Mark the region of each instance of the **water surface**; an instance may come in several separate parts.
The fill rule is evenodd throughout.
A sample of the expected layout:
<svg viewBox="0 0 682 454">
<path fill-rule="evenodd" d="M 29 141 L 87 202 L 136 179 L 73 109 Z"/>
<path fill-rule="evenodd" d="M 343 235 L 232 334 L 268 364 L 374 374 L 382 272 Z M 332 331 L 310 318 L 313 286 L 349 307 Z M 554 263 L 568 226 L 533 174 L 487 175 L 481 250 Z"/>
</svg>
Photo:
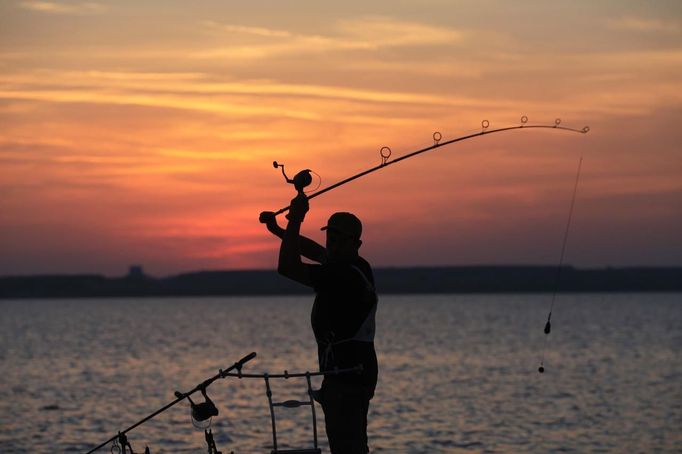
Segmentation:
<svg viewBox="0 0 682 454">
<path fill-rule="evenodd" d="M 438 295 L 382 296 L 378 316 L 377 348 L 380 366 L 379 385 L 370 409 L 369 433 L 372 452 L 426 453 L 589 452 L 682 452 L 682 398 L 682 299 L 680 294 L 559 295 L 545 358 L 546 374 L 536 372 L 545 336 L 542 332 L 550 300 L 550 295 Z M 310 297 L 215 298 L 181 298 L 0 301 L 0 369 L 0 452 L 85 452 L 173 399 L 173 390 L 186 391 L 253 350 L 259 357 L 244 368 L 249 373 L 316 370 L 315 346 L 309 324 Z M 217 446 L 225 453 L 267 453 L 271 448 L 270 419 L 262 380 L 217 380 L 208 391 L 222 413 L 212 422 Z M 147 444 L 153 452 L 206 452 L 203 435 L 190 424 L 188 405 L 182 403 L 128 434 L 134 449 L 141 452 Z M 282 409 L 279 421 L 281 447 L 307 447 L 312 441 L 309 411 Z M 304 398 L 305 384 L 291 380 L 274 383 L 275 399 Z M 322 412 L 318 410 L 321 445 L 326 449 Z"/>
</svg>

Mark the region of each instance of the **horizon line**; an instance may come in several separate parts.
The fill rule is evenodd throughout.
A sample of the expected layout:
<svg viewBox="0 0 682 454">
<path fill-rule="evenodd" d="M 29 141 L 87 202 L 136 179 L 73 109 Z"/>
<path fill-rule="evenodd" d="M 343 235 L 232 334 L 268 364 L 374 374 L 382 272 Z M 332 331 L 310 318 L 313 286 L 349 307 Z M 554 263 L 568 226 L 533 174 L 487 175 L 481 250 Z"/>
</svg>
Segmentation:
<svg viewBox="0 0 682 454">
<path fill-rule="evenodd" d="M 560 267 L 578 270 L 602 270 L 625 269 L 682 269 L 682 264 L 678 265 L 608 265 L 586 266 L 577 266 L 570 264 L 518 264 L 509 263 L 505 264 L 485 264 L 431 265 L 389 265 L 375 266 L 372 270 L 400 270 L 466 268 L 543 268 L 556 269 Z M 277 272 L 276 267 L 270 268 L 245 268 L 223 269 L 199 269 L 182 271 L 163 275 L 149 274 L 145 272 L 143 267 L 139 265 L 131 265 L 126 273 L 111 275 L 103 273 L 70 272 L 62 273 L 56 272 L 8 274 L 0 274 L 0 279 L 13 278 L 58 277 L 96 276 L 107 278 L 124 278 L 134 276 L 161 279 L 184 275 L 204 273 L 228 273 L 251 272 Z"/>
</svg>

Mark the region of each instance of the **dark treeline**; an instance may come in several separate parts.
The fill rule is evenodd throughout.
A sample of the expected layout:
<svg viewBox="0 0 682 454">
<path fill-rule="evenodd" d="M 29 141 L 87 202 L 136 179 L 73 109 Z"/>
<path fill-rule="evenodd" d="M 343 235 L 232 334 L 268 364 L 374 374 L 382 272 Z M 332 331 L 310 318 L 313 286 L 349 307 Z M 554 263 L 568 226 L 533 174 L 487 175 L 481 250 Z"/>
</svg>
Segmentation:
<svg viewBox="0 0 682 454">
<path fill-rule="evenodd" d="M 247 295 L 266 295 L 309 294 L 309 289 L 281 277 L 275 271 L 265 270 L 231 271 L 208 271 L 188 273 L 162 278 L 149 277 L 137 269 L 124 277 L 110 278 L 99 275 L 73 275 L 17 276 L 0 277 L 0 298 L 55 298 L 78 297 Z M 554 291 L 558 268 L 550 266 L 459 266 L 453 267 L 382 268 L 374 270 L 379 293 L 387 294 L 436 293 L 513 293 L 550 292 Z M 682 292 L 682 267 L 645 267 L 578 269 L 568 266 L 561 268 L 558 292 Z"/>
</svg>

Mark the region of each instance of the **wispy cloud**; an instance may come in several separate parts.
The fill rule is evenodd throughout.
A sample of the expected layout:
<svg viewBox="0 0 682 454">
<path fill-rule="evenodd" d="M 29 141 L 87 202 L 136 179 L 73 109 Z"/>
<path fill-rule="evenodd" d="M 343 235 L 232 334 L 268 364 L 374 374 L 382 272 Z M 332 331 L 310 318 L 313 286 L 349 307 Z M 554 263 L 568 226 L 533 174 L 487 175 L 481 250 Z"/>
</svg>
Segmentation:
<svg viewBox="0 0 682 454">
<path fill-rule="evenodd" d="M 24 1 L 19 4 L 23 8 L 39 12 L 51 14 L 73 14 L 77 15 L 88 14 L 96 14 L 101 13 L 107 10 L 106 6 L 102 4 L 94 2 L 64 2 L 36 1 Z"/>
<path fill-rule="evenodd" d="M 364 47 L 372 48 L 433 45 L 461 43 L 464 37 L 463 33 L 454 29 L 416 22 L 394 19 L 386 17 L 366 17 L 357 19 L 338 22 L 337 29 L 341 35 L 340 39 L 344 39 L 356 43 L 363 43 Z"/>
<path fill-rule="evenodd" d="M 228 48 L 216 48 L 194 53 L 194 58 L 207 58 L 226 57 L 248 59 L 256 59 L 270 56 L 287 55 L 300 55 L 333 51 L 355 50 L 374 51 L 382 49 L 412 46 L 429 46 L 460 43 L 464 40 L 464 33 L 453 29 L 416 22 L 395 19 L 387 17 L 364 17 L 350 20 L 342 20 L 331 26 L 329 34 L 315 34 L 295 33 L 285 30 L 217 23 L 213 21 L 204 21 L 203 26 L 213 33 L 217 31 L 239 36 L 264 38 L 263 42 L 236 43 Z"/>
<path fill-rule="evenodd" d="M 277 128 L 276 135 L 281 140 L 292 125 L 333 123 L 346 126 L 395 125 L 414 127 L 420 120 L 413 117 L 415 108 L 425 120 L 440 115 L 446 108 L 453 112 L 464 108 L 469 112 L 477 112 L 481 110 L 516 111 L 516 104 L 513 100 L 489 99 L 456 95 L 435 95 L 413 91 L 395 91 L 306 84 L 287 84 L 274 81 L 213 82 L 193 81 L 187 85 L 178 80 L 143 80 L 133 73 L 128 80 L 119 72 L 114 79 L 100 73 L 70 72 L 41 72 L 37 74 L 0 76 L 0 99 L 26 100 L 62 104 L 78 104 L 87 109 L 104 109 L 109 105 L 125 109 L 137 106 L 163 109 L 167 115 L 204 113 L 209 118 L 219 117 L 250 122 L 242 132 L 231 131 L 219 139 L 231 144 L 234 152 L 231 156 L 243 155 L 249 159 L 268 153 L 267 148 L 260 150 L 252 141 L 273 138 L 263 134 L 255 122 L 283 121 L 290 125 L 288 129 Z M 187 153 L 176 153 L 182 147 L 174 147 L 169 153 L 189 157 Z M 396 114 L 396 106 L 401 106 L 400 114 Z M 212 136 L 225 133 L 213 131 Z"/>
<path fill-rule="evenodd" d="M 0 98 L 27 99 L 40 101 L 59 102 L 122 105 L 133 105 L 199 111 L 238 116 L 281 116 L 293 118 L 312 120 L 317 119 L 318 115 L 312 112 L 295 108 L 282 108 L 252 104 L 245 102 L 238 104 L 215 100 L 185 97 L 174 95 L 167 95 L 163 96 L 147 94 L 101 93 L 89 90 L 81 91 L 59 90 L 26 90 L 8 91 L 0 90 Z"/>
<path fill-rule="evenodd" d="M 381 87 L 344 86 L 340 81 L 334 84 L 288 83 L 265 79 L 229 79 L 206 72 L 153 72 L 41 70 L 0 75 L 0 99 L 31 99 L 41 101 L 144 106 L 199 111 L 237 117 L 278 117 L 310 121 L 326 121 L 332 118 L 340 123 L 402 124 L 411 120 L 387 113 L 395 104 L 423 109 L 464 108 L 470 111 L 481 109 L 503 111 L 516 108 L 515 93 L 493 98 L 484 93 L 463 95 L 458 91 L 437 84 L 393 90 Z M 564 102 L 564 109 L 583 111 L 589 106 L 590 111 L 608 113 L 643 112 L 661 105 L 680 102 L 679 91 L 671 81 L 661 80 L 654 86 L 643 90 L 638 86 L 651 75 L 639 68 L 657 68 L 661 71 L 677 71 L 682 61 L 682 52 L 669 50 L 653 52 L 640 51 L 547 56 L 533 59 L 524 54 L 516 53 L 464 64 L 452 65 L 434 63 L 434 76 L 457 74 L 468 67 L 472 72 L 468 76 L 505 73 L 511 78 L 526 77 L 527 72 L 542 73 L 563 65 L 566 69 L 565 93 L 570 86 L 579 89 L 587 84 L 585 77 L 593 74 L 617 76 L 610 78 L 594 98 L 591 91 L 571 94 Z M 374 72 L 400 72 L 414 66 L 412 62 L 374 61 L 367 65 Z M 557 99 L 527 99 L 523 102 L 526 109 L 553 110 Z M 346 69 L 361 70 L 359 63 L 351 62 Z M 602 99 L 595 106 L 594 99 Z"/>
<path fill-rule="evenodd" d="M 270 29 L 262 27 L 253 27 L 227 24 L 223 24 L 213 21 L 205 21 L 204 26 L 211 30 L 219 32 L 237 33 L 265 37 L 288 38 L 294 36 L 294 34 L 288 31 L 282 30 Z"/>
<path fill-rule="evenodd" d="M 674 21 L 646 18 L 631 16 L 623 16 L 616 19 L 609 20 L 608 25 L 609 29 L 641 32 L 674 34 L 682 32 L 682 24 L 678 21 Z"/>
</svg>

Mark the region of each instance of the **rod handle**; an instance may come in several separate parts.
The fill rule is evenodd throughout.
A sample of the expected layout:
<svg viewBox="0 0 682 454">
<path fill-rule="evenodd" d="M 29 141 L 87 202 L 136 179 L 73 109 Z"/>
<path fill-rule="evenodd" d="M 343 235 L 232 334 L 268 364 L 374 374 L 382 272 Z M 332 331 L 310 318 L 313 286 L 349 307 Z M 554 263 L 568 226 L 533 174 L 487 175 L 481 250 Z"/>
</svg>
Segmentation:
<svg viewBox="0 0 682 454">
<path fill-rule="evenodd" d="M 288 206 L 283 208 L 278 210 L 279 211 L 274 212 L 274 216 L 277 216 L 286 212 L 290 209 L 290 206 Z"/>
</svg>

